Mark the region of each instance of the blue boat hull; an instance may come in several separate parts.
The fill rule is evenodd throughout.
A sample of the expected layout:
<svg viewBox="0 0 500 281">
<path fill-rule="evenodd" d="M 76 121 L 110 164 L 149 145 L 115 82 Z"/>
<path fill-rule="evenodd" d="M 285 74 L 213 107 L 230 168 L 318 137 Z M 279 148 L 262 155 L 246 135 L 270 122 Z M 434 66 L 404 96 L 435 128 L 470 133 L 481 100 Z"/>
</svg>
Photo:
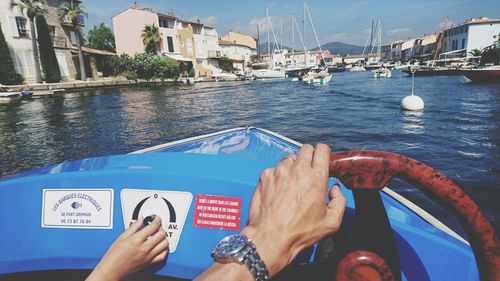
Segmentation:
<svg viewBox="0 0 500 281">
<path fill-rule="evenodd" d="M 153 212 L 162 214 L 163 224 L 175 240 L 174 251 L 169 254 L 166 263 L 146 269 L 159 275 L 190 279 L 195 277 L 212 263 L 209 253 L 220 238 L 235 233 L 244 226 L 248 218 L 248 210 L 255 186 L 263 169 L 275 166 L 285 155 L 298 152 L 300 144 L 267 131 L 258 129 L 237 129 L 147 149 L 131 154 L 92 158 L 64 163 L 26 172 L 0 181 L 0 210 L 2 221 L 0 228 L 0 274 L 30 271 L 62 269 L 92 269 L 113 241 L 136 215 L 148 216 Z M 397 243 L 403 280 L 480 280 L 474 256 L 469 245 L 449 232 L 432 224 L 419 213 L 412 209 L 388 189 L 382 197 Z M 218 201 L 234 206 L 235 213 L 222 212 L 223 220 L 209 216 L 201 211 L 209 205 L 211 199 L 216 206 Z M 347 200 L 346 225 L 352 222 L 355 207 L 352 192 L 341 185 Z M 306 263 L 312 260 L 315 249 L 311 248 L 296 259 L 295 264 Z M 331 179 L 331 184 L 336 183 L 336 179 Z M 138 202 L 135 198 L 145 197 Z M 163 201 L 171 204 L 160 205 Z M 85 208 L 92 211 L 84 212 Z"/>
</svg>

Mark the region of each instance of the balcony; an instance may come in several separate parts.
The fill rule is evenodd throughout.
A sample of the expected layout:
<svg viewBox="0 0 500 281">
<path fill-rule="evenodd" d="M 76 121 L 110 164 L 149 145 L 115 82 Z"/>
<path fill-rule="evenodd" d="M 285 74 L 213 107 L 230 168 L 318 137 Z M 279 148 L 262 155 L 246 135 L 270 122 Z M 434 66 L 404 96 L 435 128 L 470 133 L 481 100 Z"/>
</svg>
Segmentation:
<svg viewBox="0 0 500 281">
<path fill-rule="evenodd" d="M 66 37 L 60 36 L 51 36 L 52 41 L 53 45 L 53 47 L 58 48 L 68 48 L 68 41 Z"/>
<path fill-rule="evenodd" d="M 66 16 L 60 20 L 62 25 L 71 26 L 72 28 L 73 24 L 73 23 L 68 16 Z M 82 27 L 85 25 L 84 22 L 83 16 L 79 17 L 78 16 L 77 23 L 78 25 Z"/>
<path fill-rule="evenodd" d="M 221 51 L 219 51 L 209 50 L 208 53 L 208 58 L 220 58 L 221 56 Z"/>
</svg>

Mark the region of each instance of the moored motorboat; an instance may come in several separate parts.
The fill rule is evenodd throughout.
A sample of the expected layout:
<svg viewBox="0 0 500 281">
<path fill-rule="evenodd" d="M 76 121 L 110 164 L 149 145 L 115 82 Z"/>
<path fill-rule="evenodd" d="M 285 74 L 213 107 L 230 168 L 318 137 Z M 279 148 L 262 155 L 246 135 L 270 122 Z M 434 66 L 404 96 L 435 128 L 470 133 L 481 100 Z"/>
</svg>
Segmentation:
<svg viewBox="0 0 500 281">
<path fill-rule="evenodd" d="M 460 74 L 461 74 L 465 76 L 474 82 L 500 83 L 500 65 L 495 65 L 497 66 L 488 66 L 475 69 L 460 70 Z"/>
<path fill-rule="evenodd" d="M 311 68 L 312 67 L 303 68 L 305 67 L 295 67 L 291 68 L 286 68 L 285 72 L 287 78 L 302 78 L 306 72 L 307 74 Z"/>
<path fill-rule="evenodd" d="M 0 277 L 13 273 L 56 270 L 53 274 L 68 276 L 68 269 L 93 269 L 114 239 L 139 216 L 161 215 L 170 246 L 167 262 L 147 269 L 155 274 L 177 278 L 192 279 L 213 262 L 209 254 L 214 244 L 222 237 L 239 232 L 248 219 L 248 210 L 255 186 L 263 170 L 276 165 L 286 156 L 299 151 L 302 144 L 270 131 L 254 128 L 237 128 L 211 134 L 181 140 L 136 151 L 130 154 L 98 157 L 66 162 L 22 173 L 0 181 L 0 210 L 2 221 L 0 247 Z M 395 275 L 395 280 L 480 280 L 498 280 L 499 244 L 492 227 L 469 197 L 445 177 L 423 164 L 403 156 L 383 152 L 353 151 L 332 154 L 330 165 L 330 184 L 339 183 L 348 203 L 341 231 L 322 240 L 313 247 L 305 250 L 275 280 L 321 280 L 338 274 L 339 268 L 349 270 L 349 258 L 360 259 L 376 272 Z M 408 179 L 439 202 L 451 209 L 466 223 L 468 242 L 422 209 L 385 186 L 394 175 Z M 377 254 L 376 264 L 364 257 L 366 250 Z M 227 208 L 214 216 L 206 206 Z"/>
<path fill-rule="evenodd" d="M 266 79 L 281 78 L 285 78 L 285 71 L 280 69 L 255 69 L 257 70 L 253 70 L 251 74 L 256 79 Z"/>
<path fill-rule="evenodd" d="M 387 69 L 389 68 L 382 67 L 374 70 L 372 70 L 374 79 L 375 78 L 390 78 L 392 75 L 391 70 Z"/>
<path fill-rule="evenodd" d="M 0 103 L 8 103 L 14 101 L 20 100 L 21 96 L 16 92 L 0 92 Z"/>
<path fill-rule="evenodd" d="M 350 68 L 347 69 L 351 72 L 359 72 L 366 71 L 366 69 L 361 65 L 355 65 Z"/>
<path fill-rule="evenodd" d="M 326 68 L 316 67 L 317 68 L 313 68 L 301 79 L 304 81 L 309 84 L 324 84 L 328 83 L 331 79 L 332 78 L 332 74 L 330 74 Z"/>
<path fill-rule="evenodd" d="M 7 103 L 15 101 L 24 100 L 28 100 L 32 98 L 33 93 L 28 91 L 23 90 L 19 92 L 0 92 L 0 103 Z"/>
<path fill-rule="evenodd" d="M 415 67 L 416 71 L 415 70 L 414 76 L 439 76 L 456 75 L 460 75 L 460 68 L 443 67 L 421 66 L 417 67 Z M 405 69 L 401 71 L 405 73 L 409 76 L 413 75 L 412 74 L 412 67 Z"/>
<path fill-rule="evenodd" d="M 335 65 L 333 66 L 329 66 L 328 68 L 328 72 L 331 73 L 342 72 L 346 71 L 346 67 L 341 65 Z"/>
</svg>

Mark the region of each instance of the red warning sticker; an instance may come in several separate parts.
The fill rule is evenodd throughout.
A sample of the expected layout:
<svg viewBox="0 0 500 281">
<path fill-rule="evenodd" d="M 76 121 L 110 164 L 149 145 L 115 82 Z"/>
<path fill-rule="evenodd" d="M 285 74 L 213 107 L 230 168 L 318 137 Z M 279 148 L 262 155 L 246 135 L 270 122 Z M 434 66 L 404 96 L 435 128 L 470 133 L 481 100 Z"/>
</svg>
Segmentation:
<svg viewBox="0 0 500 281">
<path fill-rule="evenodd" d="M 202 228 L 209 228 L 225 230 L 232 230 L 237 231 L 240 229 L 241 209 L 241 198 L 233 197 L 196 194 L 194 217 L 194 226 Z"/>
</svg>

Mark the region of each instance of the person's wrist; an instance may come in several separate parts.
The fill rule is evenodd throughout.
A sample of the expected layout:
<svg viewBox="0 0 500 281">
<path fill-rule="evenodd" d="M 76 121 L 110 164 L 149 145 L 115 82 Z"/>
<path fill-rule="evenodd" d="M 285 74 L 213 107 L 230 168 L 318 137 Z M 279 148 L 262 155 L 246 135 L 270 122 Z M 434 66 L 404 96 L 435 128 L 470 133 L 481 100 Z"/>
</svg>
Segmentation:
<svg viewBox="0 0 500 281">
<path fill-rule="evenodd" d="M 270 233 L 266 233 L 259 231 L 255 228 L 250 226 L 246 226 L 240 233 L 244 235 L 251 239 L 253 244 L 254 244 L 260 257 L 266 266 L 271 277 L 275 276 L 279 272 L 287 265 L 288 265 L 292 258 L 290 248 L 285 242 L 278 239 L 278 236 Z"/>
<path fill-rule="evenodd" d="M 110 270 L 106 268 L 103 268 L 99 263 L 85 281 L 117 281 L 122 280 L 123 277 L 118 276 L 117 273 L 112 271 L 114 270 Z"/>
</svg>

